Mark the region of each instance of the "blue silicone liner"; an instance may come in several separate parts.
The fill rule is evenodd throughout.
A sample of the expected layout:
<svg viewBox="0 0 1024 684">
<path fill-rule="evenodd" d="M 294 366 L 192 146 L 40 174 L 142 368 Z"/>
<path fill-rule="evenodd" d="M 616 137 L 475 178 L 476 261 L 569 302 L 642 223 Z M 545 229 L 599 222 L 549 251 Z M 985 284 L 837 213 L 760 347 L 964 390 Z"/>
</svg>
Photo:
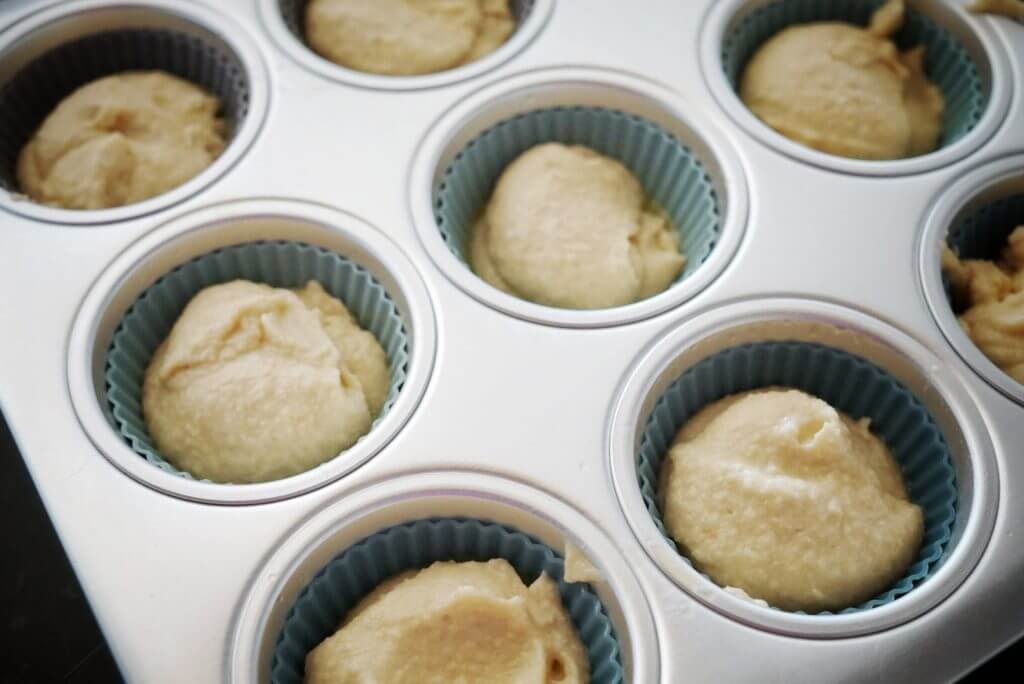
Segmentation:
<svg viewBox="0 0 1024 684">
<path fill-rule="evenodd" d="M 124 439 L 141 457 L 162 470 L 189 479 L 195 479 L 192 475 L 176 468 L 161 456 L 151 439 L 142 414 L 141 391 L 145 371 L 157 347 L 165 339 L 187 303 L 203 288 L 239 278 L 285 288 L 301 287 L 311 280 L 318 281 L 328 293 L 340 299 L 363 328 L 373 333 L 385 351 L 389 362 L 390 386 L 385 403 L 373 426 L 389 411 L 404 383 L 408 361 L 408 342 L 399 312 L 383 287 L 361 266 L 333 252 L 303 243 L 274 241 L 250 243 L 228 247 L 197 257 L 177 267 L 148 288 L 128 310 L 115 332 L 108 353 L 105 374 L 107 397 L 116 427 Z"/>
<path fill-rule="evenodd" d="M 923 509 L 925 527 L 921 549 L 903 578 L 883 593 L 859 605 L 837 611 L 844 614 L 883 606 L 901 597 L 926 580 L 945 558 L 957 513 L 956 475 L 945 439 L 926 409 L 908 389 L 876 365 L 847 352 L 813 343 L 783 341 L 758 343 L 730 348 L 700 361 L 675 380 L 657 401 L 643 433 L 638 456 L 638 479 L 643 499 L 660 532 L 680 551 L 665 529 L 658 501 L 658 483 L 664 459 L 679 429 L 702 408 L 725 396 L 773 385 L 795 388 L 818 397 L 854 418 L 870 417 L 872 432 L 886 443 L 901 469 L 909 497 Z M 833 615 L 827 611 L 817 615 Z"/>
<path fill-rule="evenodd" d="M 159 70 L 168 72 L 201 86 L 219 99 L 228 139 L 239 129 L 248 111 L 250 86 L 244 68 L 234 54 L 210 41 L 187 33 L 155 28 L 138 28 L 95 33 L 61 45 L 43 54 L 22 68 L 0 88 L 0 186 L 12 191 L 17 189 L 16 164 L 19 153 L 44 120 L 64 98 L 83 85 L 108 75 L 132 70 Z"/>
<path fill-rule="evenodd" d="M 710 255 L 719 237 L 721 220 L 717 200 L 710 177 L 694 154 L 674 136 L 656 124 L 631 114 L 599 107 L 560 107 L 523 113 L 495 125 L 467 144 L 446 170 L 435 197 L 435 220 L 444 239 L 452 253 L 468 266 L 469 240 L 474 223 L 485 207 L 500 176 L 508 165 L 528 149 L 547 142 L 585 146 L 619 161 L 636 176 L 648 196 L 667 212 L 678 235 L 680 248 L 687 260 L 678 282 L 692 275 Z"/>
<path fill-rule="evenodd" d="M 962 259 L 982 259 L 998 261 L 1010 235 L 1016 227 L 1024 225 L 1024 195 L 1016 195 L 1000 199 L 975 209 L 962 216 L 951 228 L 946 237 L 946 242 L 950 249 Z M 954 313 L 959 313 L 948 278 L 943 273 L 943 283 L 950 306 Z"/>
<path fill-rule="evenodd" d="M 563 604 L 577 630 L 588 656 L 593 684 L 620 684 L 624 679 L 618 641 L 611 622 L 599 598 L 587 584 L 564 582 L 564 560 L 549 547 L 528 535 L 492 522 L 458 518 L 439 518 L 409 522 L 382 530 L 349 547 L 324 566 L 301 591 L 286 616 L 275 647 L 271 667 L 271 684 L 299 684 L 303 682 L 306 655 L 318 644 L 336 632 L 348 612 L 367 594 L 386 579 L 407 570 L 424 568 L 436 561 L 484 561 L 496 558 L 506 558 L 528 586 L 543 572 L 557 582 Z"/>
<path fill-rule="evenodd" d="M 1014 195 L 990 203 L 973 210 L 961 217 L 949 231 L 946 240 L 950 248 L 963 259 L 982 259 L 997 260 L 1006 246 L 1009 236 L 1016 227 L 1024 225 L 1024 195 Z"/>
<path fill-rule="evenodd" d="M 930 18 L 908 6 L 903 27 L 893 38 L 901 51 L 923 44 L 926 48 L 925 70 L 928 76 L 942 91 L 946 104 L 939 147 L 945 147 L 959 140 L 972 130 L 980 120 L 988 101 L 976 65 L 962 45 L 947 31 Z M 721 55 L 725 74 L 734 89 L 738 91 L 742 74 L 748 62 L 762 44 L 785 28 L 807 22 L 839 21 L 866 27 L 873 11 L 884 4 L 884 0 L 782 0 L 757 9 L 739 21 L 723 40 Z"/>
</svg>

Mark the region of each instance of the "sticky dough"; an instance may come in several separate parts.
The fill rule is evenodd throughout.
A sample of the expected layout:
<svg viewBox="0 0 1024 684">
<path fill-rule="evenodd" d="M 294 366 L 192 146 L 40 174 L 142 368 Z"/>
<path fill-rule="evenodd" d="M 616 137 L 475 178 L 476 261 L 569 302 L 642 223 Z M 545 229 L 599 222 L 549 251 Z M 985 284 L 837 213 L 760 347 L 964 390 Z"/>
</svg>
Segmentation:
<svg viewBox="0 0 1024 684">
<path fill-rule="evenodd" d="M 94 80 L 63 99 L 19 153 L 16 173 L 21 191 L 37 202 L 69 209 L 103 209 L 134 203 L 164 193 L 182 184 L 209 166 L 224 149 L 224 123 L 218 116 L 219 100 L 192 83 L 162 72 L 127 72 Z"/>
<path fill-rule="evenodd" d="M 360 327 L 340 301 L 328 295 L 316 281 L 295 292 L 240 280 L 203 289 L 189 302 L 166 340 L 159 346 L 144 376 L 142 413 L 159 452 L 174 466 L 199 478 L 232 483 L 261 482 L 297 474 L 331 459 L 366 433 L 384 403 L 390 381 L 386 355 L 374 336 Z"/>
<path fill-rule="evenodd" d="M 752 112 L 774 129 L 790 139 L 823 152 L 848 157 L 875 160 L 898 159 L 927 153 L 936 149 L 941 134 L 944 100 L 941 91 L 928 80 L 924 70 L 925 48 L 921 45 L 901 54 L 889 38 L 902 26 L 904 9 L 902 0 L 891 0 L 875 12 L 867 30 L 843 23 L 820 22 L 789 27 L 766 42 L 751 59 L 742 77 L 740 95 Z"/>
<path fill-rule="evenodd" d="M 439 562 L 422 571 L 407 572 L 380 585 L 357 605 L 336 633 L 321 643 L 306 658 L 306 684 L 332 684 L 336 682 L 388 682 L 392 684 L 446 684 L 450 682 L 533 682 L 540 684 L 583 684 L 590 681 L 586 654 L 563 606 L 556 584 L 544 574 L 527 588 L 507 561 L 500 559 L 484 562 Z"/>
<path fill-rule="evenodd" d="M 416 75 L 444 71 L 479 59 L 500 47 L 514 31 L 515 23 L 506 0 L 312 0 L 308 6 L 305 19 L 306 37 L 311 47 L 326 58 L 342 66 L 369 73 L 391 75 Z"/>
<path fill-rule="evenodd" d="M 685 260 L 679 249 L 677 236 L 664 213 L 649 202 L 636 178 L 620 163 L 585 147 L 548 143 L 531 148 L 510 164 L 501 176 L 481 218 L 474 227 L 470 247 L 470 264 L 477 274 L 497 288 L 524 299 L 556 307 L 586 309 L 614 307 L 646 298 L 665 290 L 681 272 Z"/>
<path fill-rule="evenodd" d="M 1024 225 L 1013 230 L 998 262 L 976 259 L 960 260 L 947 246 L 943 245 L 942 265 L 955 293 L 964 305 L 959 318 L 960 324 L 971 339 L 990 360 L 1018 382 L 1024 383 Z"/>
<path fill-rule="evenodd" d="M 908 500 L 898 466 L 883 443 L 870 432 L 867 420 L 854 421 L 819 399 L 795 390 L 774 388 L 725 397 L 700 411 L 680 431 L 668 455 L 661 477 L 661 503 L 667 530 L 697 567 L 719 584 L 782 609 L 814 612 L 852 607 L 880 593 L 901 576 L 919 551 L 923 530 L 922 510 Z"/>
</svg>

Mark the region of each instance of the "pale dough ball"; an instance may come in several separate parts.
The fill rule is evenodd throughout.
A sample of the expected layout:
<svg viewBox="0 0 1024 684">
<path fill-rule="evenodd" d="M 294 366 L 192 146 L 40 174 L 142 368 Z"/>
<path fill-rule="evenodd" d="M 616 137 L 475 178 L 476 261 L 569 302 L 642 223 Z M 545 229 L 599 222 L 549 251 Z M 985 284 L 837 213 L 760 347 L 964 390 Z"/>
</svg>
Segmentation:
<svg viewBox="0 0 1024 684">
<path fill-rule="evenodd" d="M 338 630 L 307 655 L 306 684 L 332 684 L 336 682 L 387 682 L 391 684 L 447 684 L 451 682 L 557 682 L 561 684 L 583 684 L 590 681 L 589 664 L 583 646 L 562 604 L 556 584 L 544 574 L 527 588 L 513 568 L 503 558 L 484 562 L 438 562 L 423 570 L 406 572 L 377 587 L 352 610 Z"/>
<path fill-rule="evenodd" d="M 305 20 L 306 37 L 311 47 L 326 58 L 342 66 L 369 73 L 391 75 L 416 75 L 444 71 L 476 60 L 495 50 L 506 41 L 516 27 L 506 0 L 312 0 L 307 7 Z"/>
<path fill-rule="evenodd" d="M 895 159 L 924 154 L 935 149 L 941 134 L 944 100 L 941 92 L 924 74 L 924 46 L 900 54 L 890 37 L 903 23 L 903 1 L 892 0 L 874 13 L 871 25 L 867 30 L 849 24 L 825 22 L 789 27 L 766 42 L 751 59 L 742 77 L 740 96 L 754 114 L 782 135 L 817 150 L 841 156 L 873 160 Z"/>
<path fill-rule="evenodd" d="M 37 202 L 69 209 L 104 209 L 138 202 L 171 190 L 199 174 L 219 156 L 225 146 L 223 121 L 218 117 L 219 100 L 196 85 L 164 72 L 127 72 L 102 78 L 83 86 L 61 101 L 19 153 L 17 176 L 21 191 Z"/>
<path fill-rule="evenodd" d="M 143 418 L 160 453 L 174 466 L 199 478 L 232 483 L 262 482 L 297 474 L 333 458 L 368 431 L 373 419 L 381 410 L 390 382 L 386 355 L 375 337 L 357 324 L 341 302 L 327 294 L 316 281 L 295 292 L 240 280 L 203 289 L 189 302 L 166 340 L 159 346 L 146 371 L 143 388 Z"/>
<path fill-rule="evenodd" d="M 943 268 L 956 294 L 964 301 L 965 307 L 959 318 L 960 324 L 971 339 L 990 360 L 1018 382 L 1024 383 L 1024 225 L 1013 230 L 999 262 L 973 259 L 962 261 L 943 244 Z"/>
<path fill-rule="evenodd" d="M 667 529 L 696 567 L 724 587 L 734 587 L 779 609 L 815 612 L 853 607 L 885 590 L 904 573 L 918 553 L 923 533 L 923 511 L 908 500 L 898 467 L 885 445 L 870 432 L 867 420 L 855 421 L 823 402 L 800 391 L 775 388 L 729 396 L 706 407 L 684 425 L 668 455 L 661 477 L 661 504 Z"/>
<path fill-rule="evenodd" d="M 470 265 L 480 277 L 503 291 L 537 303 L 566 308 L 587 309 L 613 307 L 644 299 L 665 290 L 681 272 L 686 258 L 680 253 L 677 236 L 664 213 L 649 203 L 639 182 L 622 164 L 585 147 L 548 143 L 529 149 L 509 165 L 499 179 L 484 212 L 474 228 L 470 246 Z"/>
</svg>

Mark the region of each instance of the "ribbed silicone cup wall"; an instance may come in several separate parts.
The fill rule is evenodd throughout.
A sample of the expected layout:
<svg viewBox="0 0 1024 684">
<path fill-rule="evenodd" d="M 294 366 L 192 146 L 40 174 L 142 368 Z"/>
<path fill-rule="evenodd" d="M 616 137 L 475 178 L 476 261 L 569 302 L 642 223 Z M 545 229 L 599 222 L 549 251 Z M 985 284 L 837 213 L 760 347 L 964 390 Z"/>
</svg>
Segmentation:
<svg viewBox="0 0 1024 684">
<path fill-rule="evenodd" d="M 1009 236 L 1016 227 L 1024 225 L 1024 195 L 1014 195 L 993 202 L 971 211 L 958 220 L 948 233 L 946 240 L 950 248 L 962 258 L 997 260 L 1007 244 Z"/>
<path fill-rule="evenodd" d="M 945 439 L 926 409 L 906 387 L 874 364 L 847 352 L 817 344 L 800 342 L 765 342 L 734 347 L 711 356 L 694 365 L 673 382 L 655 404 L 642 436 L 637 462 L 639 483 L 645 504 L 662 534 L 680 551 L 665 529 L 658 500 L 658 485 L 663 463 L 678 430 L 702 408 L 725 396 L 774 385 L 798 389 L 826 401 L 835 408 L 855 418 L 869 417 L 872 432 L 884 441 L 899 464 L 909 496 L 923 510 L 925 527 L 921 549 L 904 576 L 885 592 L 861 604 L 838 611 L 845 614 L 883 606 L 907 594 L 931 575 L 946 555 L 957 513 L 956 475 Z"/>
<path fill-rule="evenodd" d="M 285 24 L 291 33 L 301 41 L 305 43 L 305 20 L 306 8 L 311 0 L 278 0 L 278 7 Z M 533 7 L 534 0 L 509 0 L 509 8 L 519 27 L 525 21 Z"/>
<path fill-rule="evenodd" d="M 1016 227 L 1024 226 L 1024 195 L 1015 195 L 1000 199 L 975 209 L 962 216 L 950 229 L 946 237 L 946 242 L 950 249 L 962 259 L 981 259 L 998 261 L 1010 235 Z M 949 280 L 943 275 L 943 281 L 950 307 L 958 314 Z"/>
<path fill-rule="evenodd" d="M 474 223 L 482 212 L 500 176 L 511 162 L 530 148 L 549 142 L 585 146 L 619 161 L 637 177 L 648 196 L 666 211 L 679 237 L 680 248 L 687 258 L 685 267 L 676 282 L 683 280 L 694 273 L 710 255 L 718 239 L 720 228 L 719 208 L 712 183 L 702 164 L 686 146 L 660 126 L 634 115 L 594 106 L 546 109 L 525 113 L 501 122 L 474 139 L 458 154 L 445 172 L 435 199 L 435 217 L 440 231 L 452 253 L 468 266 L 469 240 Z"/>
<path fill-rule="evenodd" d="M 337 631 L 346 615 L 366 595 L 385 580 L 407 570 L 424 568 L 436 561 L 485 561 L 496 558 L 506 559 L 528 586 L 544 572 L 556 582 L 565 608 L 583 643 L 590 665 L 592 684 L 618 684 L 624 680 L 619 645 L 611 622 L 599 598 L 587 584 L 565 582 L 563 559 L 549 547 L 526 534 L 495 523 L 470 519 L 440 518 L 406 523 L 382 530 L 344 550 L 324 567 L 301 591 L 286 617 L 275 648 L 271 668 L 271 684 L 301 684 L 304 679 L 305 658 L 317 645 Z"/>
<path fill-rule="evenodd" d="M 229 140 L 239 128 L 248 111 L 250 89 L 245 69 L 236 55 L 196 35 L 163 29 L 123 29 L 93 34 L 64 44 L 33 60 L 0 87 L 0 186 L 10 191 L 17 191 L 16 166 L 19 153 L 35 131 L 62 100 L 81 86 L 102 77 L 127 71 L 161 70 L 195 83 L 219 98 Z"/>
<path fill-rule="evenodd" d="M 962 45 L 947 31 L 929 17 L 908 7 L 903 27 L 893 38 L 901 51 L 923 44 L 926 48 L 925 70 L 928 76 L 941 90 L 946 103 L 940 147 L 948 146 L 965 136 L 978 124 L 988 102 L 976 65 Z M 737 91 L 746 65 L 761 45 L 787 27 L 808 22 L 839 21 L 866 27 L 873 11 L 884 4 L 884 0 L 783 0 L 758 9 L 741 19 L 725 37 L 722 46 L 722 61 L 726 77 Z"/>
<path fill-rule="evenodd" d="M 405 379 L 408 360 L 407 336 L 398 310 L 382 286 L 362 267 L 339 255 L 318 247 L 296 242 L 257 242 L 224 248 L 196 258 L 176 268 L 148 288 L 128 310 L 113 336 L 105 370 L 106 394 L 116 427 L 125 440 L 142 458 L 165 471 L 194 480 L 189 473 L 179 470 L 162 457 L 150 438 L 142 412 L 142 387 L 145 371 L 157 348 L 167 336 L 188 302 L 203 288 L 237 279 L 243 279 L 284 288 L 302 287 L 311 280 L 319 282 L 329 294 L 341 300 L 363 328 L 373 333 L 385 351 L 389 362 L 390 386 L 384 407 L 374 422 L 374 427 L 395 402 Z"/>
</svg>

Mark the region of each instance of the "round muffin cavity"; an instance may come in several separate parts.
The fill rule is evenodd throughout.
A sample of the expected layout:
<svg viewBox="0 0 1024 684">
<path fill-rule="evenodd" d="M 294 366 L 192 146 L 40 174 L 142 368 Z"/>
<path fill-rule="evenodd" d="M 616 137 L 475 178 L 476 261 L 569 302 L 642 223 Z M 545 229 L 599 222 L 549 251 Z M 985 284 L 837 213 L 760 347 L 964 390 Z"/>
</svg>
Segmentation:
<svg viewBox="0 0 1024 684">
<path fill-rule="evenodd" d="M 77 37 L 29 61 L 0 87 L 0 182 L 9 191 L 23 193 L 38 202 L 79 210 L 106 208 L 131 204 L 166 192 L 194 177 L 213 161 L 241 128 L 249 110 L 250 84 L 243 59 L 211 32 L 197 25 L 188 31 L 159 28 L 123 28 Z M 73 26 L 74 15 L 60 20 Z M 58 175 L 46 180 L 54 170 Z"/>
<path fill-rule="evenodd" d="M 207 168 L 224 149 L 224 121 L 217 115 L 221 108 L 218 99 L 192 83 L 161 71 L 129 72 L 104 77 L 79 88 L 58 105 L 22 149 L 18 159 L 17 174 L 20 189 L 37 202 L 69 209 L 103 209 L 139 202 L 177 187 Z"/>
<path fill-rule="evenodd" d="M 774 340 L 729 347 L 700 360 L 669 384 L 656 402 L 644 428 L 636 464 L 641 496 L 656 525 L 688 563 L 716 582 L 714 561 L 705 568 L 705 558 L 691 555 L 690 540 L 673 538 L 666 514 L 672 453 L 678 453 L 677 434 L 684 442 L 711 425 L 711 420 L 724 417 L 727 421 L 704 439 L 732 442 L 719 464 L 708 454 L 695 460 L 729 489 L 714 485 L 702 492 L 698 480 L 687 484 L 725 525 L 737 526 L 735 537 L 716 537 L 711 523 L 708 549 L 741 555 L 740 546 L 750 543 L 750 565 L 721 579 L 738 584 L 752 577 L 768 587 L 747 585 L 773 601 L 772 608 L 822 615 L 857 612 L 885 605 L 902 597 L 927 580 L 946 557 L 957 512 L 957 475 L 944 436 L 920 401 L 904 385 L 872 362 L 841 349 L 811 342 Z M 785 521 L 789 507 L 815 518 L 813 527 L 796 520 L 769 529 L 772 518 Z M 779 390 L 802 410 L 788 416 L 783 403 L 776 404 Z M 764 421 L 748 411 L 750 402 L 767 402 Z M 869 542 L 847 546 L 845 526 Z M 919 537 L 914 529 L 915 508 L 919 508 L 924 528 Z M 844 587 L 827 601 L 820 587 Z M 800 588 L 799 572 L 819 572 Z M 693 502 L 684 502 L 672 516 L 686 515 Z M 858 444 L 859 456 L 836 445 Z M 741 398 L 752 390 L 768 395 L 772 402 L 756 394 Z M 891 454 L 898 470 L 898 477 L 887 457 Z M 750 518 L 751 528 L 736 523 Z M 788 577 L 795 582 L 772 586 Z M 840 560 L 843 548 L 853 554 Z M 842 500 L 829 494 L 843 490 Z M 737 502 L 731 494 L 746 492 Z M 762 598 L 735 585 L 756 600 Z M 857 583 L 855 571 L 867 582 Z M 723 411 L 735 403 L 732 415 Z M 753 535 L 762 525 L 765 535 Z M 861 553 L 873 545 L 874 553 Z"/>
<path fill-rule="evenodd" d="M 665 460 L 660 480 L 660 498 L 666 529 L 697 567 L 722 586 L 742 590 L 747 596 L 786 610 L 815 612 L 840 609 L 867 601 L 901 577 L 919 551 L 923 529 L 922 510 L 909 501 L 898 466 L 884 443 L 870 431 L 868 418 L 856 422 L 821 400 L 796 390 L 769 388 L 727 396 L 702 409 L 681 428 Z"/>
<path fill-rule="evenodd" d="M 304 23 L 306 39 L 313 49 L 326 58 L 342 66 L 367 73 L 387 75 L 418 75 L 445 71 L 478 60 L 500 47 L 515 30 L 516 22 L 507 0 L 310 0 L 306 6 Z"/>
<path fill-rule="evenodd" d="M 259 482 L 283 478 L 309 469 L 332 458 L 367 432 L 383 405 L 389 381 L 386 355 L 374 336 L 359 327 L 341 301 L 329 295 L 314 281 L 295 291 L 239 280 L 202 289 L 187 305 L 165 341 L 157 349 L 145 373 L 141 406 L 149 432 L 161 453 L 178 468 L 204 479 L 222 482 Z"/>
<path fill-rule="evenodd" d="M 951 232 L 942 248 L 942 271 L 949 289 L 950 302 L 961 326 L 973 343 L 1000 369 L 1019 383 L 1024 384 L 1024 319 L 1024 196 L 1016 195 L 980 207 L 963 218 Z"/>
<path fill-rule="evenodd" d="M 392 682 L 514 681 L 589 683 L 589 665 L 581 642 L 563 606 L 556 583 L 544 573 L 527 587 L 507 560 L 495 558 L 485 562 L 438 561 L 423 570 L 409 570 L 385 581 L 357 604 L 336 633 L 322 642 L 306 658 L 306 683 L 323 684 L 361 678 Z"/>
<path fill-rule="evenodd" d="M 740 90 L 741 99 L 765 123 L 792 140 L 827 153 L 854 158 L 882 160 L 924 155 L 938 146 L 945 103 L 941 90 L 925 75 L 926 46 L 919 45 L 900 54 L 891 38 L 903 25 L 904 6 L 902 0 L 891 0 L 874 12 L 866 29 L 839 22 L 818 22 L 788 27 L 759 48 L 744 70 Z"/>
<path fill-rule="evenodd" d="M 497 288 L 519 297 L 550 306 L 589 309 L 618 306 L 646 298 L 666 289 L 681 273 L 685 262 L 667 215 L 647 198 L 639 182 L 622 164 L 585 147 L 546 143 L 526 151 L 503 172 L 471 238 L 470 263 L 477 274 Z"/>
<path fill-rule="evenodd" d="M 301 591 L 286 616 L 274 650 L 270 676 L 272 684 L 294 684 L 352 672 L 351 667 L 364 665 L 377 673 L 393 658 L 399 666 L 411 661 L 436 667 L 437 671 L 408 670 L 379 677 L 381 681 L 439 682 L 512 680 L 507 676 L 489 677 L 502 662 L 523 675 L 540 675 L 514 681 L 621 683 L 624 676 L 618 642 L 610 620 L 598 596 L 587 584 L 571 582 L 565 577 L 564 561 L 548 546 L 522 532 L 493 522 L 460 518 L 420 519 L 386 528 L 350 546 L 325 565 Z M 380 621 L 389 626 L 364 639 L 363 628 Z M 473 677 L 463 665 L 482 673 Z M 381 650 L 362 653 L 362 646 Z"/>
<path fill-rule="evenodd" d="M 781 92 L 814 90 L 806 112 L 795 111 L 800 102 L 787 102 L 771 92 L 761 92 L 768 107 L 765 113 L 772 118 L 787 117 L 791 130 L 776 131 L 802 145 L 853 160 L 858 153 L 867 161 L 896 160 L 899 156 L 880 157 L 882 148 L 874 127 L 884 125 L 885 142 L 893 153 L 895 143 L 907 142 L 905 157 L 921 156 L 925 153 L 910 151 L 911 145 L 926 139 L 925 135 L 902 136 L 912 126 L 920 133 L 930 131 L 930 125 L 921 127 L 920 108 L 909 109 L 905 103 L 934 99 L 925 86 L 930 82 L 941 94 L 943 104 L 935 149 L 951 147 L 977 128 L 996 93 L 991 82 L 991 57 L 971 34 L 974 28 L 958 17 L 945 12 L 933 15 L 927 6 L 905 4 L 901 12 L 893 0 L 776 0 L 739 11 L 726 26 L 720 47 L 721 65 L 727 82 L 741 99 L 748 68 L 761 49 L 778 38 L 805 35 L 807 53 L 790 55 L 794 71 L 803 75 L 777 79 Z M 847 49 L 839 51 L 839 58 L 825 53 L 825 44 L 809 40 L 815 32 L 840 32 L 848 37 Z M 882 110 L 902 115 L 908 126 L 876 123 Z M 832 82 L 820 73 L 810 73 L 814 64 L 830 65 L 839 74 Z M 822 106 L 836 107 L 827 112 L 836 131 L 821 130 L 814 121 L 824 120 Z M 830 150 L 816 145 L 825 139 L 836 138 L 847 147 Z M 912 75 L 920 59 L 925 81 Z M 872 49 L 881 51 L 878 60 L 868 59 Z M 788 42 L 791 49 L 799 50 L 801 41 Z M 850 86 L 871 88 L 851 93 Z M 845 94 L 850 101 L 832 102 Z M 854 117 L 853 112 L 861 112 L 866 118 Z M 860 37 L 850 40 L 851 30 Z M 900 92 L 913 96 L 905 101 Z M 850 49 L 859 44 L 865 49 Z"/>
<path fill-rule="evenodd" d="M 106 396 L 120 435 L 144 459 L 162 470 L 184 478 L 239 484 L 284 478 L 333 458 L 374 427 L 396 401 L 408 374 L 409 342 L 402 317 L 387 292 L 364 267 L 321 247 L 288 240 L 236 244 L 200 255 L 176 267 L 147 288 L 122 317 L 106 356 Z"/>
</svg>

